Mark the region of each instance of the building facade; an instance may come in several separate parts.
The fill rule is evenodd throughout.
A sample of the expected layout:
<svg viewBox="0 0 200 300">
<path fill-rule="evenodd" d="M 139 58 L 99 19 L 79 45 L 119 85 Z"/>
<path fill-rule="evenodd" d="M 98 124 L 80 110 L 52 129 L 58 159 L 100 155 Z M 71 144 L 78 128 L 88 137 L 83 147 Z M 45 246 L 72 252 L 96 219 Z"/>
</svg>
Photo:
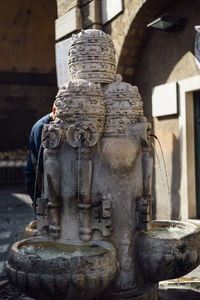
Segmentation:
<svg viewBox="0 0 200 300">
<path fill-rule="evenodd" d="M 70 76 L 67 69 L 63 70 L 59 65 L 63 59 L 63 52 L 66 55 L 72 34 L 77 32 L 82 28 L 94 28 L 101 29 L 111 35 L 116 49 L 117 69 L 125 81 L 138 86 L 144 102 L 144 110 L 147 117 L 152 123 L 152 131 L 160 141 L 165 159 L 164 164 L 158 141 L 154 139 L 154 148 L 152 152 L 155 158 L 155 169 L 153 182 L 154 194 L 154 217 L 161 219 L 198 219 L 200 215 L 200 193 L 198 188 L 199 184 L 200 164 L 199 120 L 200 108 L 200 70 L 196 62 L 195 53 L 195 40 L 198 34 L 194 27 L 200 25 L 200 2 L 196 0 L 191 1 L 187 0 L 162 0 L 89 0 L 57 0 L 58 17 L 56 21 L 56 53 L 58 84 L 62 85 L 63 81 Z M 146 26 L 164 14 L 168 14 L 178 17 L 185 17 L 185 25 L 170 31 L 157 30 Z M 58 49 L 64 47 L 65 51 Z M 166 172 L 169 179 L 166 179 Z"/>
</svg>

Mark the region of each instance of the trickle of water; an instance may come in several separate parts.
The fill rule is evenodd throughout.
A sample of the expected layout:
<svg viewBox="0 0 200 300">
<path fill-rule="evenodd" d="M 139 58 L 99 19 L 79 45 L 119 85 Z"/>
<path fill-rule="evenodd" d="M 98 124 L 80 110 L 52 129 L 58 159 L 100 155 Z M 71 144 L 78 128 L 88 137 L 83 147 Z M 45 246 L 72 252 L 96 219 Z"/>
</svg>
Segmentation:
<svg viewBox="0 0 200 300">
<path fill-rule="evenodd" d="M 78 194 L 78 202 L 79 204 L 80 196 L 80 169 L 81 155 L 81 143 L 78 149 L 78 167 L 77 165 L 78 170 L 77 183 L 78 187 L 77 185 L 78 192 L 77 190 Z"/>
<path fill-rule="evenodd" d="M 165 159 L 163 151 L 162 146 L 159 139 L 156 137 L 157 142 L 158 141 L 161 152 L 162 157 L 164 166 L 164 168 L 166 179 L 168 191 L 169 196 L 170 194 L 170 192 L 169 183 L 167 171 Z"/>
<path fill-rule="evenodd" d="M 36 196 L 37 186 L 38 180 L 39 168 L 39 164 L 42 147 L 42 143 L 40 146 L 37 160 L 36 171 L 35 179 L 34 188 L 33 204 L 34 208 L 34 220 L 38 219 L 37 218 L 36 209 Z"/>
<path fill-rule="evenodd" d="M 163 170 L 161 166 L 161 163 L 159 158 L 158 153 L 153 142 L 151 143 L 153 148 L 158 162 L 160 174 L 161 174 L 161 181 L 165 190 L 165 187 L 166 189 L 165 184 L 166 182 L 167 189 L 168 201 L 170 204 L 170 192 L 168 176 L 167 171 L 166 164 L 165 160 L 164 155 L 161 144 L 159 140 L 155 135 L 150 135 L 152 136 L 158 141 L 162 159 L 164 168 L 165 179 L 164 181 L 163 174 Z M 168 210 L 168 218 L 170 217 L 170 213 Z M 167 204 L 168 207 L 168 202 Z"/>
<path fill-rule="evenodd" d="M 158 154 L 158 153 L 153 143 L 153 141 L 151 144 L 154 150 L 154 152 L 156 156 L 158 163 L 159 169 L 161 176 L 161 181 L 164 187 L 165 187 L 164 182 L 163 174 L 160 160 Z"/>
</svg>

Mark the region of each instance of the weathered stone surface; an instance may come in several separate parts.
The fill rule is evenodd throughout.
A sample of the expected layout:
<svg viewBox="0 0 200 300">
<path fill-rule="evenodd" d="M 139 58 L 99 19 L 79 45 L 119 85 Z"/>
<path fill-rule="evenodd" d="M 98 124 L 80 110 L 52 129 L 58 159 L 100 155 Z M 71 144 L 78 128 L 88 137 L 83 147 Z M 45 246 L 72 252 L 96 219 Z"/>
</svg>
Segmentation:
<svg viewBox="0 0 200 300">
<path fill-rule="evenodd" d="M 152 282 L 157 282 L 160 280 L 165 280 L 183 276 L 193 269 L 198 266 L 200 261 L 199 250 L 200 235 L 199 234 L 198 227 L 189 223 L 171 221 L 165 222 L 159 221 L 161 222 L 155 222 L 151 230 L 140 234 L 136 243 L 137 255 L 139 261 L 139 265 L 146 279 Z"/>
<path fill-rule="evenodd" d="M 55 22 L 55 26 L 56 40 L 58 40 L 67 35 L 77 30 L 80 30 L 82 26 L 81 16 L 80 9 L 77 7 L 75 7 L 61 17 L 56 20 Z"/>
<path fill-rule="evenodd" d="M 63 40 L 57 43 L 56 43 L 55 47 L 56 53 L 56 64 L 57 80 L 57 84 L 59 88 L 65 85 L 65 83 L 71 79 L 71 75 L 69 70 L 68 61 L 68 56 L 65 54 L 68 53 L 70 44 L 71 42 L 71 37 L 68 38 Z"/>
<path fill-rule="evenodd" d="M 118 73 L 116 77 L 116 82 L 105 86 L 104 91 L 105 100 L 106 104 L 106 111 L 107 111 L 104 131 L 104 135 L 122 135 L 126 134 L 127 129 L 134 123 L 138 122 L 140 116 L 143 116 L 143 103 L 137 87 L 131 85 L 127 83 L 120 82 L 121 79 Z"/>
<path fill-rule="evenodd" d="M 93 25 L 96 24 L 100 25 L 101 27 L 101 1 L 99 0 L 93 0 L 93 1 L 88 3 L 88 4 L 83 7 L 82 8 L 82 14 L 83 24 L 83 28 L 88 28 Z"/>
<path fill-rule="evenodd" d="M 10 255 L 9 263 L 6 264 L 7 273 L 11 281 L 27 294 L 37 299 L 80 299 L 93 299 L 107 287 L 114 276 L 116 272 L 116 267 L 115 254 L 109 251 L 109 244 L 107 249 L 97 245 L 93 244 L 85 246 L 83 245 L 68 245 L 59 244 L 35 238 L 19 242 L 13 245 Z M 47 254 L 50 247 L 54 252 Z M 13 271 L 15 269 L 15 279 Z M 42 290 L 39 288 L 42 286 Z"/>
<path fill-rule="evenodd" d="M 87 30 L 83 30 L 77 35 L 72 35 L 72 41 L 71 46 L 69 50 L 69 66 L 72 77 L 72 79 L 85 79 L 89 81 L 103 83 L 108 83 L 113 82 L 115 73 L 115 50 L 110 36 L 99 30 L 89 29 Z"/>
<path fill-rule="evenodd" d="M 93 0 L 81 0 L 81 6 L 83 6 L 92 1 Z"/>
<path fill-rule="evenodd" d="M 43 144 L 44 148 L 51 148 L 53 149 L 59 147 L 61 140 L 66 138 L 69 144 L 73 147 L 79 147 L 81 144 L 80 134 L 85 139 L 84 146 L 93 147 L 97 142 L 103 131 L 105 115 L 105 105 L 102 91 L 99 84 L 91 83 L 85 80 L 72 80 L 59 90 L 54 105 L 56 109 L 56 122 L 46 125 L 43 130 Z"/>
<path fill-rule="evenodd" d="M 80 4 L 80 0 L 67 0 L 69 1 L 63 0 L 57 0 L 57 11 L 58 17 L 60 17 L 67 13 L 69 11 L 73 8 L 79 5 Z"/>
<path fill-rule="evenodd" d="M 114 6 L 112 0 L 102 0 L 101 6 L 102 14 L 102 23 L 104 24 L 111 20 L 113 18 L 121 12 L 122 12 L 123 8 L 123 1 L 121 0 L 115 0 L 115 2 Z"/>
<path fill-rule="evenodd" d="M 116 51 L 116 61 L 118 62 L 124 42 L 126 38 L 126 34 L 128 31 L 134 18 L 135 17 L 142 6 L 146 1 L 147 0 L 138 0 L 132 1 L 128 0 L 124 0 L 124 12 L 123 14 L 119 14 L 119 16 L 107 24 L 105 24 L 105 32 L 111 34 L 114 44 Z M 133 41 L 131 39 L 132 45 L 132 49 L 133 47 Z"/>
</svg>

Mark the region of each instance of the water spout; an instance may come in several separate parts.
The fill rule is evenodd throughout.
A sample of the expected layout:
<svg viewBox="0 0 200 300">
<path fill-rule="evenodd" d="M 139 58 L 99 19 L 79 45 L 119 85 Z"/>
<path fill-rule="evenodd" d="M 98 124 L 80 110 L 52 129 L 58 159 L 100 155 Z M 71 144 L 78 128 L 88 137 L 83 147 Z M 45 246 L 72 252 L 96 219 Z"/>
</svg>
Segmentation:
<svg viewBox="0 0 200 300">
<path fill-rule="evenodd" d="M 34 220 L 38 219 L 37 218 L 36 207 L 37 206 L 36 202 L 37 198 L 36 200 L 37 188 L 38 183 L 39 167 L 40 157 L 42 148 L 42 144 L 41 144 L 39 149 L 37 161 L 36 170 L 35 176 L 34 191 L 33 201 L 34 215 Z"/>
<path fill-rule="evenodd" d="M 169 197 L 170 197 L 170 192 L 169 183 L 167 171 L 165 159 L 161 143 L 160 142 L 160 141 L 156 135 L 152 134 L 149 135 L 153 137 L 158 141 L 161 152 L 163 162 L 165 174 L 167 186 L 167 189 Z M 155 150 L 155 147 L 154 148 Z"/>
</svg>

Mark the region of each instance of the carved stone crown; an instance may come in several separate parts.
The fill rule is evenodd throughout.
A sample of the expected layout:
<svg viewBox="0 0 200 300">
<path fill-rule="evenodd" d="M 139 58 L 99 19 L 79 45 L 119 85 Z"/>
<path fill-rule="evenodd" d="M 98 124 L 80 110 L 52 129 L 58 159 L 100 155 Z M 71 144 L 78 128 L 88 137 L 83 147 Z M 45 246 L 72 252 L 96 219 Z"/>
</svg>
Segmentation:
<svg viewBox="0 0 200 300">
<path fill-rule="evenodd" d="M 59 90 L 55 100 L 54 105 L 56 108 L 56 117 L 62 119 L 60 120 L 65 120 L 67 117 L 67 121 L 69 121 L 71 117 L 76 118 L 76 117 L 84 114 L 91 117 L 101 116 L 104 117 L 105 115 L 105 110 L 104 97 L 101 89 L 100 84 L 96 84 L 88 81 L 79 79 L 80 80 L 73 80 L 66 83 L 66 85 Z"/>
<path fill-rule="evenodd" d="M 143 118 L 143 103 L 137 87 L 130 84 L 124 82 L 120 82 L 122 76 L 117 75 L 116 79 L 117 81 L 111 84 L 106 85 L 104 89 L 104 94 L 106 105 L 106 112 L 107 110 L 104 132 L 105 135 L 121 135 L 125 134 L 127 128 L 132 124 L 139 121 L 139 123 L 142 116 Z"/>
<path fill-rule="evenodd" d="M 81 79 L 78 80 L 74 80 L 67 82 L 65 86 L 60 89 L 57 95 L 55 100 L 54 105 L 56 109 L 56 120 L 61 122 L 61 126 L 63 129 L 66 135 L 68 143 L 73 147 L 78 147 L 82 139 L 84 142 L 85 146 L 92 147 L 96 144 L 103 131 L 104 122 L 106 113 L 105 108 L 104 97 L 100 85 Z"/>
<path fill-rule="evenodd" d="M 86 30 L 82 30 L 79 34 L 72 35 L 72 42 L 70 46 L 69 53 L 69 60 L 68 62 L 71 74 L 73 79 L 85 79 L 89 81 L 100 83 L 109 83 L 113 82 L 115 74 L 116 65 L 115 58 L 115 51 L 113 43 L 110 36 L 102 31 L 94 29 L 90 29 Z"/>
</svg>

